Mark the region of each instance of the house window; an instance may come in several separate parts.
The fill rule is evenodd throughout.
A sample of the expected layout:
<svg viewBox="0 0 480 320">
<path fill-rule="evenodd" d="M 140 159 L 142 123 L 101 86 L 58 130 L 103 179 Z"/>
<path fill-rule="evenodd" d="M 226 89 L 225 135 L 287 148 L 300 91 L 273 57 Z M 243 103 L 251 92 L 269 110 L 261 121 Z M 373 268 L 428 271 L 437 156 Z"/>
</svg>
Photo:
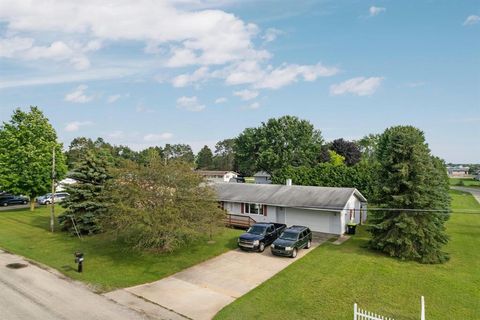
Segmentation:
<svg viewBox="0 0 480 320">
<path fill-rule="evenodd" d="M 263 205 L 250 203 L 244 203 L 245 213 L 250 214 L 256 214 L 263 215 Z"/>
</svg>

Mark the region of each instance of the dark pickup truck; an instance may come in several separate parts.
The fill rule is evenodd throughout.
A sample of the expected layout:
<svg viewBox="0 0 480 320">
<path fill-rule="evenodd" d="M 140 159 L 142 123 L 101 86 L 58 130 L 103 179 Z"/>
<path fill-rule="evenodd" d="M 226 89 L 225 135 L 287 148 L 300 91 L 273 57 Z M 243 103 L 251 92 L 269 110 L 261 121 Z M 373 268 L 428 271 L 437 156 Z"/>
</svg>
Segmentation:
<svg viewBox="0 0 480 320">
<path fill-rule="evenodd" d="M 274 223 L 256 223 L 247 230 L 247 232 L 241 235 L 238 240 L 238 245 L 241 249 L 246 250 L 253 250 L 263 252 L 265 248 L 265 246 L 269 245 L 279 237 L 286 228 L 286 224 Z"/>
</svg>

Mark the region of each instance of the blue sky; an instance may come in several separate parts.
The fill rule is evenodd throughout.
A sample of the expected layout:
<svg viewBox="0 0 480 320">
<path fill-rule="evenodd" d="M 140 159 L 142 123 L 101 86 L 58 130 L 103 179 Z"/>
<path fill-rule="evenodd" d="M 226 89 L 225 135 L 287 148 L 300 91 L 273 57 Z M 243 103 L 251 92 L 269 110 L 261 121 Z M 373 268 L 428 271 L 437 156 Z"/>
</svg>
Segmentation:
<svg viewBox="0 0 480 320">
<path fill-rule="evenodd" d="M 326 141 L 337 138 L 358 139 L 369 133 L 379 133 L 391 125 L 411 124 L 423 130 L 433 153 L 449 162 L 466 163 L 480 162 L 480 7 L 477 1 L 282 1 L 185 0 L 161 1 L 140 0 L 96 1 L 37 1 L 0 0 L 0 121 L 7 121 L 15 107 L 39 106 L 49 118 L 66 146 L 76 136 L 101 137 L 114 144 L 126 144 L 137 150 L 153 145 L 169 143 L 188 143 L 197 151 L 205 144 L 212 146 L 219 140 L 236 136 L 246 127 L 256 126 L 269 118 L 290 114 L 309 120 L 321 131 Z"/>
</svg>

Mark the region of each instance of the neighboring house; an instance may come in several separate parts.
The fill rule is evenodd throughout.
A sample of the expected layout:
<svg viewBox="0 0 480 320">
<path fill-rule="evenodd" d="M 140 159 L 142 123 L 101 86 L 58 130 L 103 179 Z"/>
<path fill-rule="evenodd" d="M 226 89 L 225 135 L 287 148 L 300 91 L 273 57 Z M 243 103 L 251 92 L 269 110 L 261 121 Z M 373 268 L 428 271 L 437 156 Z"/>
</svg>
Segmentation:
<svg viewBox="0 0 480 320">
<path fill-rule="evenodd" d="M 237 178 L 239 174 L 235 172 L 231 171 L 224 171 L 204 170 L 196 170 L 195 172 L 201 175 L 207 180 L 211 182 L 228 182 L 232 179 Z"/>
<path fill-rule="evenodd" d="M 260 171 L 254 174 L 256 175 L 253 176 L 255 180 L 256 185 L 257 184 L 271 184 L 271 175 L 264 171 Z"/>
<path fill-rule="evenodd" d="M 451 166 L 447 167 L 447 170 L 449 177 L 467 177 L 469 174 L 469 167 L 457 166 Z"/>
<path fill-rule="evenodd" d="M 477 172 L 477 173 L 474 178 L 476 180 L 480 181 L 480 172 Z"/>
<path fill-rule="evenodd" d="M 356 188 L 343 188 L 263 184 L 245 184 L 219 183 L 214 185 L 221 205 L 229 214 L 229 218 L 249 217 L 256 222 L 273 222 L 284 223 L 288 225 L 304 225 L 315 231 L 340 235 L 346 232 L 346 225 L 351 219 L 358 223 L 365 222 L 367 215 L 367 200 Z"/>
<path fill-rule="evenodd" d="M 77 181 L 73 179 L 69 178 L 65 178 L 57 183 L 56 187 L 56 191 L 64 191 L 66 186 L 76 183 Z"/>
</svg>

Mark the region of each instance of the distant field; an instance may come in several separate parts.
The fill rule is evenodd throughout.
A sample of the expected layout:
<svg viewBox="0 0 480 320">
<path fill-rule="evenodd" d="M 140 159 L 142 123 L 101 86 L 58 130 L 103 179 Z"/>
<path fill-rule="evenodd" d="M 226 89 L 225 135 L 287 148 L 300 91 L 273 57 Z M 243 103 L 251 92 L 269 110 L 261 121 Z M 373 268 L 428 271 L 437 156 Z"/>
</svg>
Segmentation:
<svg viewBox="0 0 480 320">
<path fill-rule="evenodd" d="M 460 186 L 480 188 L 480 181 L 470 178 L 450 178 L 450 185 L 455 186 Z"/>
<path fill-rule="evenodd" d="M 414 262 L 405 262 L 368 250 L 365 246 L 370 236 L 362 226 L 359 233 L 342 245 L 337 246 L 327 242 L 294 263 L 258 287 L 226 307 L 217 314 L 216 319 L 320 319 L 324 320 L 353 319 L 353 305 L 356 301 L 360 306 L 376 313 L 402 320 L 420 320 L 420 296 L 426 296 L 426 319 L 444 320 L 463 319 L 479 319 L 480 309 L 480 273 L 479 269 L 480 253 L 480 206 L 470 194 L 455 191 L 451 191 L 453 209 L 474 209 L 471 213 L 453 213 L 446 226 L 451 241 L 444 249 L 450 253 L 451 260 L 441 265 L 425 265 Z"/>
<path fill-rule="evenodd" d="M 69 277 L 89 283 L 98 291 L 105 291 L 139 284 L 154 281 L 167 276 L 232 249 L 237 247 L 236 240 L 241 231 L 230 229 L 225 229 L 224 233 L 214 238 L 215 242 L 201 241 L 170 254 L 166 253 L 144 253 L 127 249 L 120 243 L 115 241 L 104 235 L 85 237 L 83 241 L 58 231 L 53 234 L 49 232 L 49 209 L 45 206 L 37 209 L 32 213 L 27 209 L 0 211 L 0 248 L 40 262 L 56 269 Z M 81 274 L 77 273 L 73 255 L 75 251 L 85 252 L 84 272 Z"/>
</svg>

